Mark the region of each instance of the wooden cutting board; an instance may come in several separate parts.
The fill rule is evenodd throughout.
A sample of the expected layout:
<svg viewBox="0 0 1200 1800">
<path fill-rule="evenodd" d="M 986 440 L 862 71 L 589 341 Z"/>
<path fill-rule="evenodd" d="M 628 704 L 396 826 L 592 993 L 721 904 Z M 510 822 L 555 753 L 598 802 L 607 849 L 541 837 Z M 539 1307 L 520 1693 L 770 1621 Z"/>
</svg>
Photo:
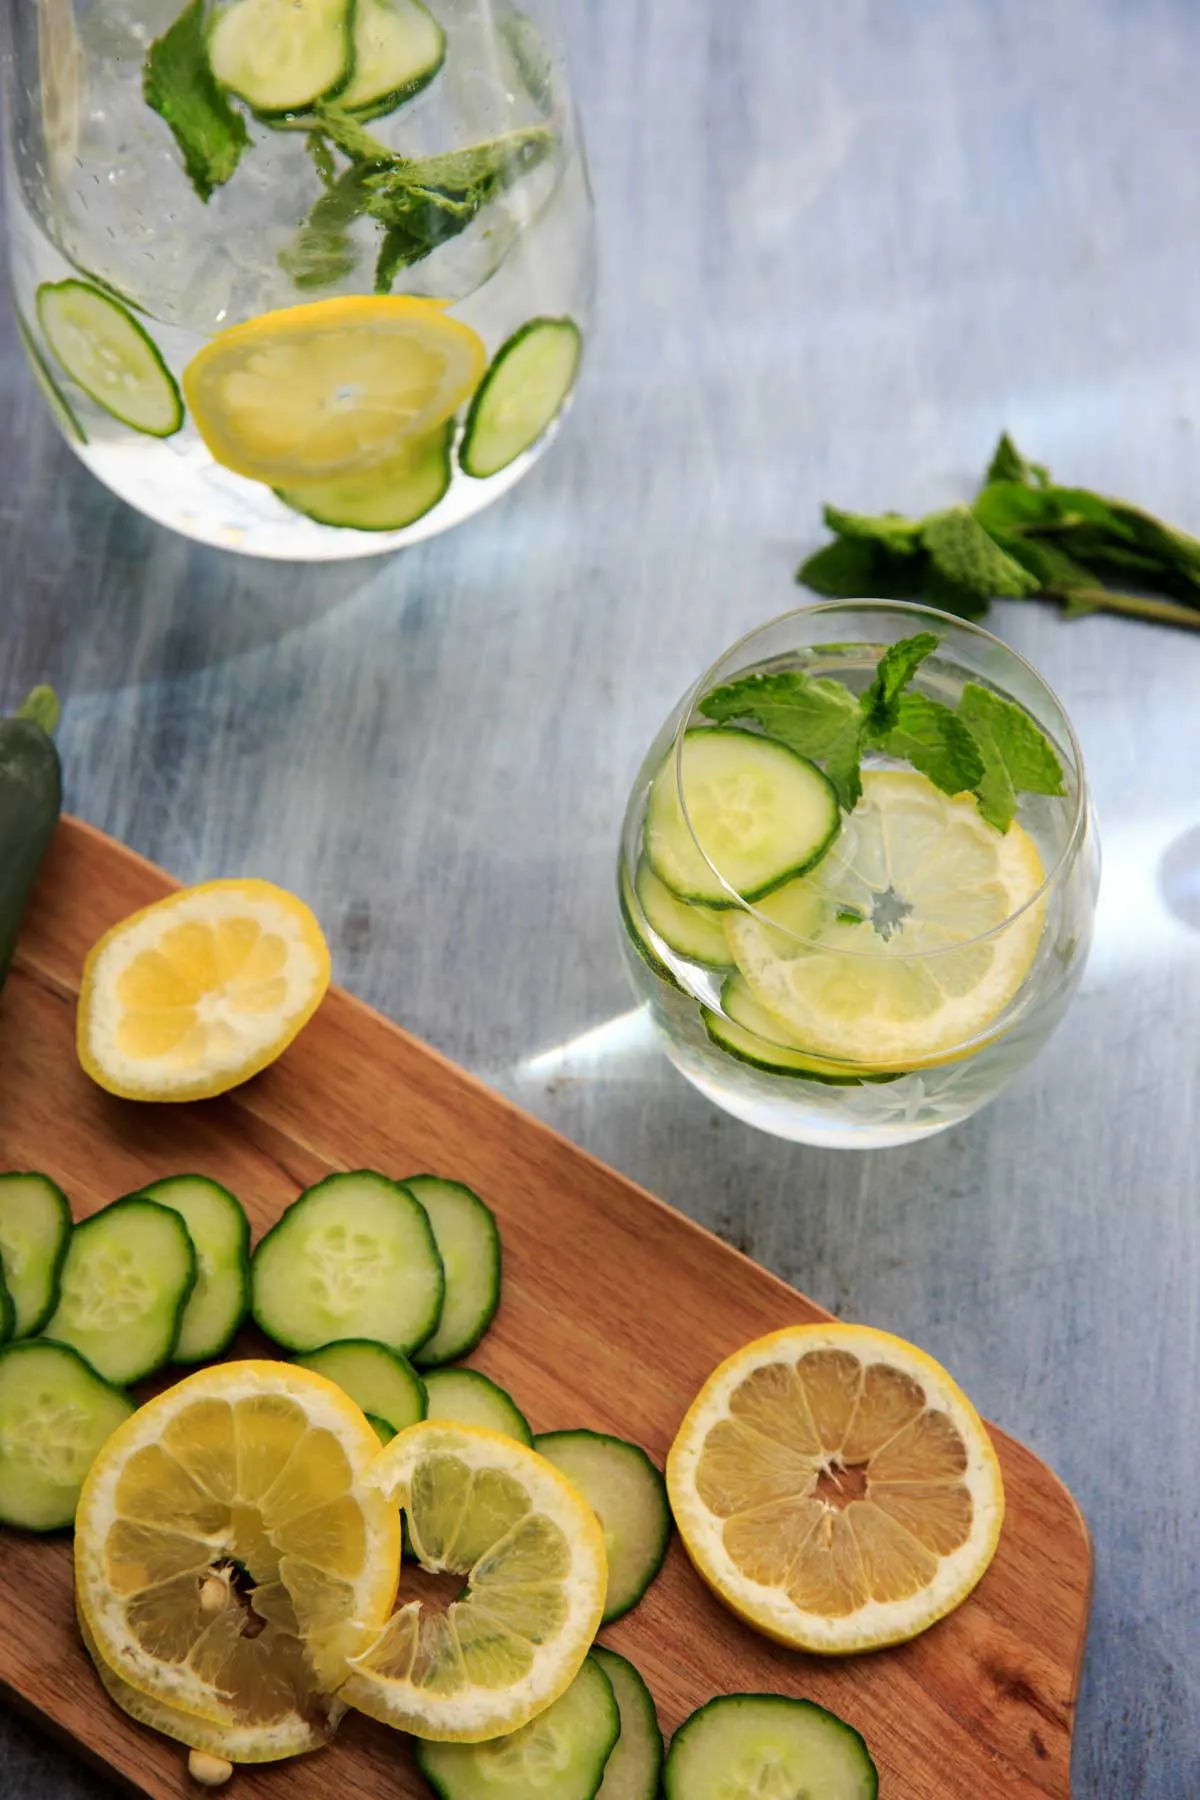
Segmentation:
<svg viewBox="0 0 1200 1800">
<path fill-rule="evenodd" d="M 661 1465 L 686 1405 L 716 1364 L 745 1341 L 784 1325 L 827 1317 L 801 1295 L 517 1109 L 347 995 L 334 989 L 311 1025 L 276 1067 L 230 1097 L 190 1107 L 138 1106 L 109 1098 L 81 1075 L 73 1050 L 76 995 L 85 951 L 107 927 L 175 885 L 159 870 L 81 823 L 65 820 L 55 839 L 0 1006 L 0 1167 L 44 1169 L 66 1189 L 78 1218 L 153 1178 L 187 1169 L 205 1172 L 231 1187 L 246 1204 L 257 1238 L 300 1189 L 334 1169 L 373 1166 L 398 1177 L 426 1170 L 466 1180 L 495 1208 L 502 1230 L 506 1275 L 501 1313 L 473 1361 L 512 1391 L 536 1431 L 581 1425 L 637 1439 Z M 826 1661 L 780 1649 L 744 1627 L 703 1588 L 676 1540 L 662 1575 L 637 1609 L 604 1635 L 644 1671 L 668 1734 L 698 1705 L 721 1691 L 767 1691 L 815 1697 L 860 1728 L 880 1769 L 882 1800 L 1020 1800 L 1069 1796 L 1070 1737 L 1088 1612 L 1091 1560 L 1087 1529 L 1068 1491 L 1031 1452 L 996 1430 L 1008 1495 L 1007 1521 L 993 1566 L 963 1608 L 907 1647 L 844 1661 Z M 0 1532 L 0 1689 L 137 1792 L 163 1800 L 187 1791 L 181 1751 L 111 1708 L 73 1630 L 70 1542 Z M 342 1800 L 416 1799 L 425 1793 L 404 1740 L 352 1714 L 332 1750 L 287 1764 L 236 1773 L 233 1792 L 247 1800 L 323 1800 L 332 1786 Z M 240 1353 L 264 1351 L 249 1331 Z"/>
</svg>

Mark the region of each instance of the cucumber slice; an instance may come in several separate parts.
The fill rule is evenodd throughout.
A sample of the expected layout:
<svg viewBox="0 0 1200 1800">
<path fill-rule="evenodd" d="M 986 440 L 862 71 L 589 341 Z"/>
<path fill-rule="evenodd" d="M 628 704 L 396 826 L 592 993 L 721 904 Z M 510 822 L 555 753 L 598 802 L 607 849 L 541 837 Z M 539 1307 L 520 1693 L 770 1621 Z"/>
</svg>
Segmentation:
<svg viewBox="0 0 1200 1800">
<path fill-rule="evenodd" d="M 621 919 L 627 935 L 634 949 L 641 960 L 659 980 L 681 993 L 686 991 L 647 937 L 639 921 L 640 905 L 637 901 L 626 870 L 622 865 L 618 879 L 618 896 Z"/>
<path fill-rule="evenodd" d="M 222 1356 L 248 1316 L 250 1296 L 250 1229 L 246 1214 L 235 1197 L 216 1182 L 200 1175 L 180 1175 L 153 1182 L 138 1191 L 139 1197 L 152 1199 L 180 1214 L 188 1230 L 197 1256 L 197 1282 L 185 1308 L 173 1362 L 192 1365 Z"/>
<path fill-rule="evenodd" d="M 595 1646 L 591 1653 L 609 1679 L 620 1714 L 620 1735 L 607 1763 L 596 1800 L 657 1800 L 663 1760 L 664 1746 L 653 1699 L 644 1680 L 636 1668 L 623 1657 L 604 1647 Z"/>
<path fill-rule="evenodd" d="M 442 1800 L 526 1800 L 535 1793 L 539 1800 L 594 1800 L 622 1725 L 609 1677 L 590 1653 L 569 1689 L 547 1709 L 511 1735 L 480 1743 L 415 1741 L 416 1762 L 421 1773 Z"/>
<path fill-rule="evenodd" d="M 452 479 L 451 452 L 455 427 L 452 420 L 399 458 L 394 458 L 357 477 L 298 485 L 274 491 L 285 504 L 320 524 L 364 531 L 388 532 L 403 529 L 419 520 L 442 500 Z"/>
<path fill-rule="evenodd" d="M 803 1795 L 805 1800 L 877 1800 L 878 1773 L 859 1732 L 812 1701 L 769 1695 L 748 1694 L 718 1697 L 696 1711 L 674 1734 L 664 1771 L 664 1800 L 723 1800 L 732 1795 Z"/>
<path fill-rule="evenodd" d="M 725 909 L 736 904 L 698 848 L 699 842 L 734 891 L 752 902 L 809 869 L 824 855 L 840 828 L 840 814 L 835 788 L 815 764 L 772 739 L 732 726 L 688 730 L 683 743 L 682 772 L 691 830 L 681 807 L 674 746 L 668 753 L 652 781 L 644 828 L 645 853 L 656 874 L 679 898 Z"/>
<path fill-rule="evenodd" d="M 604 1532 L 608 1561 L 608 1585 L 603 1624 L 619 1619 L 639 1601 L 661 1569 L 669 1541 L 671 1518 L 665 1483 L 659 1471 L 641 1447 L 618 1438 L 580 1429 L 543 1434 L 534 1439 L 534 1448 L 556 1466 L 577 1487 L 597 1515 Z"/>
<path fill-rule="evenodd" d="M 190 1235 L 179 1213 L 150 1199 L 131 1197 L 116 1201 L 74 1227 L 68 1242 L 57 1306 L 44 1328 L 45 1336 L 77 1349 L 105 1380 L 125 1386 L 148 1377 L 170 1360 L 175 1348 L 186 1304 L 196 1283 L 197 1261 Z"/>
<path fill-rule="evenodd" d="M 704 1006 L 700 1010 L 710 1040 L 735 1057 L 769 1072 L 793 1076 L 829 1085 L 842 1086 L 885 1083 L 900 1079 L 901 1072 L 866 1073 L 853 1066 L 815 1056 L 800 1047 L 784 1023 L 760 1003 L 742 974 L 736 970 L 726 980 L 721 991 L 724 1016 Z"/>
<path fill-rule="evenodd" d="M 13 1306 L 12 1335 L 18 1338 L 36 1335 L 43 1327 L 57 1304 L 61 1271 L 71 1230 L 71 1216 L 66 1198 L 56 1184 L 43 1174 L 14 1172 L 0 1176 L 0 1286 L 6 1286 Z"/>
<path fill-rule="evenodd" d="M 140 433 L 162 438 L 175 434 L 184 422 L 184 409 L 179 389 L 154 342 L 126 307 L 88 282 L 72 279 L 40 285 L 36 298 L 38 316 L 45 338 L 58 363 L 85 393 L 114 418 Z"/>
<path fill-rule="evenodd" d="M 306 1353 L 345 1339 L 371 1339 L 405 1356 L 428 1338 L 439 1325 L 444 1293 L 443 1269 L 428 1219 L 419 1202 L 401 1185 L 372 1170 L 329 1175 L 295 1200 L 255 1250 L 251 1271 L 253 1316 L 266 1335 L 291 1352 Z"/>
<path fill-rule="evenodd" d="M 637 871 L 635 887 L 638 900 L 649 925 L 668 946 L 682 955 L 711 968 L 730 967 L 732 962 L 720 914 L 680 899 L 657 876 L 644 857 Z"/>
<path fill-rule="evenodd" d="M 535 1443 L 529 1425 L 509 1394 L 481 1372 L 471 1369 L 445 1368 L 429 1371 L 425 1378 L 428 1395 L 428 1417 L 486 1429 L 511 1437 L 528 1446 Z"/>
<path fill-rule="evenodd" d="M 56 380 L 21 313 L 14 306 L 13 311 L 18 333 L 33 375 L 52 416 L 65 436 L 78 442 L 88 442 L 86 432 Z"/>
<path fill-rule="evenodd" d="M 38 1340 L 12 1344 L 0 1351 L 0 1523 L 39 1532 L 67 1527 L 73 1522 L 80 1489 L 97 1453 L 114 1430 L 135 1410 L 132 1399 L 106 1381 L 70 1346 Z"/>
<path fill-rule="evenodd" d="M 407 1177 L 403 1184 L 426 1210 L 445 1272 L 445 1300 L 438 1330 L 421 1346 L 414 1359 L 420 1367 L 430 1367 L 462 1358 L 479 1343 L 494 1318 L 500 1299 L 502 1264 L 501 1242 L 495 1218 L 483 1201 L 464 1184 L 429 1175 Z"/>
<path fill-rule="evenodd" d="M 392 1435 L 427 1417 L 426 1386 L 406 1358 L 380 1343 L 367 1340 L 348 1340 L 329 1344 L 295 1360 L 298 1365 L 328 1378 L 344 1391 L 372 1420 L 381 1419 Z"/>
<path fill-rule="evenodd" d="M 357 0 L 353 25 L 354 73 L 337 98 L 339 106 L 367 122 L 394 110 L 430 83 L 444 62 L 446 42 L 443 30 L 420 0 Z"/>
<path fill-rule="evenodd" d="M 386 1446 L 396 1434 L 394 1428 L 385 1420 L 376 1415 L 368 1413 L 364 1415 L 374 1431 L 382 1446 Z"/>
<path fill-rule="evenodd" d="M 323 98 L 332 98 L 351 79 L 353 68 L 352 0 L 234 0 L 218 10 L 207 35 L 209 63 L 216 80 L 265 117 L 304 111 Z"/>
<path fill-rule="evenodd" d="M 2 1264 L 0 1264 L 0 1346 L 6 1344 L 14 1335 L 16 1315 L 16 1310 L 5 1281 Z"/>
<path fill-rule="evenodd" d="M 521 326 L 498 350 L 469 408 L 460 455 L 461 466 L 468 475 L 484 479 L 505 468 L 539 439 L 561 408 L 575 380 L 582 350 L 582 335 L 572 319 L 538 317 Z"/>
</svg>

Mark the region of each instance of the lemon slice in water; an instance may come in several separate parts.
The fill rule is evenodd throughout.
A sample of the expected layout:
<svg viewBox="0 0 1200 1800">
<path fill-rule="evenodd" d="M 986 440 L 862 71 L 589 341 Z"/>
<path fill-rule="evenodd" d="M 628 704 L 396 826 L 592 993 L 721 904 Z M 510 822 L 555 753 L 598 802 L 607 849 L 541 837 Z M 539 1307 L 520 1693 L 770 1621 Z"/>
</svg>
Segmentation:
<svg viewBox="0 0 1200 1800">
<path fill-rule="evenodd" d="M 1013 999 L 1029 971 L 1044 928 L 1043 863 L 1033 839 L 1015 822 L 1004 835 L 983 820 L 971 796 L 946 796 L 919 772 L 870 769 L 864 773 L 862 798 L 827 854 L 812 872 L 759 901 L 754 912 L 729 912 L 725 929 L 732 955 L 756 999 L 817 1055 L 882 1069 L 943 1060 L 981 1035 Z"/>
</svg>

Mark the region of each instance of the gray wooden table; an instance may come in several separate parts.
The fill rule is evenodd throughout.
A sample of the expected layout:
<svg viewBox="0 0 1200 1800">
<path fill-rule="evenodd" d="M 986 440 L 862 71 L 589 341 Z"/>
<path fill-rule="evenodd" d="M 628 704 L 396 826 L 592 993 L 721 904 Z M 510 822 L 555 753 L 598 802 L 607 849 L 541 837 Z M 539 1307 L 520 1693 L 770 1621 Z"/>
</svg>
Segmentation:
<svg viewBox="0 0 1200 1800">
<path fill-rule="evenodd" d="M 619 815 L 640 755 L 678 691 L 736 634 L 793 603 L 792 566 L 817 539 L 819 502 L 925 509 L 966 495 L 1002 422 L 1062 476 L 1135 497 L 1200 531 L 1200 193 L 1195 130 L 1200 11 L 1184 0 L 619 0 L 571 0 L 568 19 L 600 213 L 601 313 L 576 413 L 556 449 L 511 497 L 461 531 L 390 560 L 307 571 L 243 562 L 172 538 L 109 498 L 54 436 L 5 322 L 0 375 L 0 703 L 47 677 L 62 689 L 69 806 L 188 879 L 253 871 L 299 889 L 324 919 L 345 985 L 837 1311 L 911 1336 L 948 1364 L 984 1409 L 1044 1455 L 1075 1490 L 1095 1534 L 1098 1583 L 1074 1766 L 1079 1800 L 1193 1800 L 1200 1791 L 1200 1407 L 1200 1088 L 1200 635 L 1009 605 L 991 620 L 1056 685 L 1079 729 L 1098 805 L 1107 861 L 1096 948 L 1080 999 L 1036 1069 L 980 1118 L 915 1148 L 862 1155 L 798 1149 L 752 1133 L 693 1094 L 632 1025 L 615 941 L 612 870 Z M 74 1800 L 108 1791 L 18 1721 L 0 1721 L 0 1795 Z"/>
</svg>

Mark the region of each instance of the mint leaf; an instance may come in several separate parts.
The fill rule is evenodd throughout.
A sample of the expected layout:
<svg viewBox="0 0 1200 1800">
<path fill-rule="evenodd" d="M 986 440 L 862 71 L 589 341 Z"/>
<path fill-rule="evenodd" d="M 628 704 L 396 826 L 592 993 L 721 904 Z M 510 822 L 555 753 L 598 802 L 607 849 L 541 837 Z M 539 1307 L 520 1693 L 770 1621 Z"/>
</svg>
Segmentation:
<svg viewBox="0 0 1200 1800">
<path fill-rule="evenodd" d="M 944 792 L 951 795 L 975 790 L 984 775 L 984 761 L 973 734 L 949 707 L 919 692 L 911 692 L 900 695 L 897 705 L 897 722 L 883 743 L 887 754 L 909 762 Z"/>
<path fill-rule="evenodd" d="M 914 598 L 922 592 L 921 569 L 925 559 L 890 555 L 875 542 L 860 538 L 837 538 L 805 560 L 796 572 L 796 580 L 819 594 L 831 598 Z"/>
<path fill-rule="evenodd" d="M 768 675 L 751 675 L 717 689 L 700 701 L 700 711 L 716 722 L 742 721 L 755 723 L 767 734 L 814 761 L 822 763 L 844 809 L 851 811 L 862 793 L 858 767 L 861 753 L 862 717 L 860 706 L 842 683 L 825 678 L 812 678 L 799 671 L 783 671 Z"/>
<path fill-rule="evenodd" d="M 182 155 L 186 172 L 201 200 L 207 203 L 213 191 L 231 178 L 250 139 L 244 117 L 232 107 L 210 70 L 205 39 L 205 0 L 192 0 L 172 26 L 150 46 L 143 65 L 143 96 L 148 106 L 168 124 Z"/>
<path fill-rule="evenodd" d="M 348 226 L 365 212 L 368 194 L 363 173 L 353 166 L 334 181 L 316 202 L 291 243 L 279 251 L 278 262 L 299 289 L 323 287 L 343 278 L 357 267 L 360 252 L 348 233 Z"/>
<path fill-rule="evenodd" d="M 920 552 L 922 521 L 908 518 L 901 514 L 865 515 L 844 511 L 828 504 L 822 509 L 825 522 L 833 532 L 844 538 L 859 539 L 878 544 L 882 548 L 894 554 L 908 555 Z"/>
<path fill-rule="evenodd" d="M 1094 574 L 1063 547 L 1065 541 L 1052 538 L 1010 537 L 999 535 L 997 540 L 1005 550 L 1037 579 L 1042 588 L 1091 587 L 1094 583 Z"/>
<path fill-rule="evenodd" d="M 1003 552 L 966 506 L 958 506 L 930 516 L 923 523 L 922 540 L 936 570 L 949 581 L 986 601 L 996 596 L 1020 598 L 1036 590 L 1038 584 L 1021 565 Z"/>
<path fill-rule="evenodd" d="M 325 134 L 339 150 L 362 170 L 377 170 L 400 164 L 402 160 L 352 116 L 333 105 L 317 105 L 313 115 L 317 122 L 316 130 Z"/>
<path fill-rule="evenodd" d="M 823 763 L 824 772 L 836 791 L 840 807 L 847 812 L 852 812 L 862 795 L 861 770 L 861 759 L 864 735 L 864 727 L 860 709 L 856 708 L 854 713 L 826 750 Z"/>
<path fill-rule="evenodd" d="M 985 616 L 991 596 L 983 595 L 975 588 L 950 579 L 931 564 L 929 564 L 920 595 L 929 606 L 968 620 L 976 620 Z"/>
<path fill-rule="evenodd" d="M 389 288 L 396 271 L 424 259 L 437 247 L 465 230 L 485 207 L 550 155 L 556 142 L 554 133 L 546 126 L 534 126 L 465 149 L 415 160 L 394 159 L 367 175 L 369 213 L 386 227 L 390 239 L 377 271 L 377 292 L 384 280 Z"/>
<path fill-rule="evenodd" d="M 988 735 L 1001 755 L 1015 787 L 1019 791 L 1058 796 L 1066 795 L 1062 765 L 1050 741 L 1023 707 L 975 683 L 967 683 L 960 698 L 958 716 L 978 739 L 981 730 Z"/>
<path fill-rule="evenodd" d="M 880 658 L 873 681 L 864 693 L 860 704 L 866 729 L 874 736 L 883 737 L 897 725 L 899 716 L 898 701 L 902 690 L 908 685 L 920 664 L 937 648 L 940 638 L 935 634 L 924 632 L 891 644 Z"/>
<path fill-rule="evenodd" d="M 1050 479 L 1048 470 L 1044 466 L 1026 461 L 1007 432 L 1003 432 L 991 459 L 986 477 L 987 482 L 1009 482 L 1020 483 L 1026 486 L 1045 486 Z"/>
<path fill-rule="evenodd" d="M 1028 487 L 1012 480 L 992 480 L 982 487 L 969 508 L 979 524 L 991 535 L 1061 527 L 1064 521 L 1064 510 L 1051 490 Z"/>
</svg>

